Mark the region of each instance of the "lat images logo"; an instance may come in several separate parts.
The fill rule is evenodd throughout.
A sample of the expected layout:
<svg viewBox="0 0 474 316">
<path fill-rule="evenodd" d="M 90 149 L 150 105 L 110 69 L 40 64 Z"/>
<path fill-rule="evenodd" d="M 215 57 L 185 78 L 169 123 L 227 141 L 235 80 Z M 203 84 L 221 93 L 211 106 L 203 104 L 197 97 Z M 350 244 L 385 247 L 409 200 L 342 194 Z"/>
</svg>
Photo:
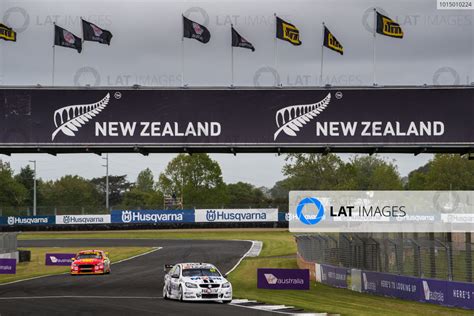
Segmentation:
<svg viewBox="0 0 474 316">
<path fill-rule="evenodd" d="M 266 280 L 268 284 L 269 284 L 273 285 L 277 283 L 278 279 L 277 277 L 276 277 L 272 274 L 264 274 Z"/>
<path fill-rule="evenodd" d="M 314 225 L 320 222 L 324 217 L 324 207 L 322 203 L 316 198 L 305 198 L 301 200 L 297 207 L 296 214 L 298 218 L 303 224 L 310 225 Z"/>
<path fill-rule="evenodd" d="M 329 94 L 322 100 L 316 103 L 310 104 L 298 105 L 294 105 L 286 107 L 277 111 L 275 118 L 278 129 L 274 135 L 274 140 L 276 140 L 279 134 L 282 132 L 289 136 L 295 137 L 300 130 L 305 125 L 319 115 L 322 111 L 326 109 L 329 104 L 331 100 L 331 93 L 327 93 Z"/>
<path fill-rule="evenodd" d="M 54 122 L 56 129 L 52 134 L 52 138 L 53 142 L 59 132 L 61 132 L 65 135 L 69 136 L 74 137 L 76 132 L 78 132 L 81 127 L 98 115 L 101 111 L 105 109 L 109 102 L 110 98 L 109 92 L 103 99 L 95 103 L 90 104 L 74 105 L 63 107 L 59 109 L 54 112 Z"/>
</svg>

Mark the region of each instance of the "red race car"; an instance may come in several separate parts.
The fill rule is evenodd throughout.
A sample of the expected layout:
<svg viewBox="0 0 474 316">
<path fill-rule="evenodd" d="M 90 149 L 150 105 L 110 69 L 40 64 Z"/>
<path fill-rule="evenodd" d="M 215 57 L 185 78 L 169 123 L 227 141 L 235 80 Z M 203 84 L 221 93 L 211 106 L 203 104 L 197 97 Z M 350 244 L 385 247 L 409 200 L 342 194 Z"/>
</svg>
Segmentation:
<svg viewBox="0 0 474 316">
<path fill-rule="evenodd" d="M 110 261 L 108 257 L 108 253 L 101 250 L 85 250 L 78 253 L 75 258 L 72 258 L 71 269 L 71 275 L 86 274 L 107 274 L 111 272 Z"/>
</svg>

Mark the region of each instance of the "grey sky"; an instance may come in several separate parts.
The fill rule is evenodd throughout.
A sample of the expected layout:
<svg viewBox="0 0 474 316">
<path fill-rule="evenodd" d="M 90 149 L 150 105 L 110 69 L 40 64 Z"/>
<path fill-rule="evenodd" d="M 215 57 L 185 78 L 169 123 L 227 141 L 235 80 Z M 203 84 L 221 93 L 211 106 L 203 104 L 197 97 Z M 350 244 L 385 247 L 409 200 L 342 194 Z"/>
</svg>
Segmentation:
<svg viewBox="0 0 474 316">
<path fill-rule="evenodd" d="M 230 23 L 234 23 L 238 31 L 257 48 L 255 53 L 244 49 L 235 49 L 235 85 L 252 87 L 257 79 L 259 85 L 273 85 L 273 74 L 258 69 L 268 66 L 276 69 L 284 86 L 320 84 L 319 77 L 321 54 L 321 22 L 325 22 L 345 48 L 344 57 L 325 49 L 324 82 L 336 85 L 372 85 L 373 38 L 367 27 L 373 25 L 373 14 L 364 14 L 375 6 L 400 22 L 406 37 L 402 40 L 378 36 L 376 40 L 377 62 L 377 80 L 380 85 L 468 84 L 474 81 L 474 11 L 436 10 L 436 0 L 333 0 L 249 1 L 239 0 L 192 1 L 46 0 L 1 0 L 0 5 L 0 21 L 16 29 L 26 28 L 18 34 L 17 43 L 0 42 L 0 85 L 51 85 L 53 22 L 82 37 L 80 16 L 111 31 L 114 35 L 111 47 L 86 41 L 82 55 L 71 49 L 56 47 L 56 85 L 95 85 L 130 86 L 134 84 L 158 86 L 180 86 L 184 67 L 184 82 L 192 86 L 228 86 L 230 82 Z M 221 163 L 226 182 L 244 181 L 269 186 L 282 178 L 281 171 L 284 159 L 271 154 L 248 155 L 211 155 Z M 63 155 L 56 157 L 41 155 L 15 155 L 7 159 L 17 169 L 31 159 L 38 159 L 39 176 L 49 179 L 68 173 L 79 174 L 88 178 L 103 175 L 101 158 L 94 155 Z M 150 167 L 157 176 L 173 155 L 153 155 L 146 157 L 131 154 L 111 155 L 111 174 L 128 174 L 131 181 L 141 169 Z M 207 23 L 212 35 L 210 43 L 205 45 L 193 40 L 186 40 L 184 66 L 181 57 L 181 13 L 200 23 Z M 296 47 L 280 40 L 277 44 L 277 64 L 274 63 L 274 12 L 299 28 L 303 45 Z M 391 159 L 396 159 L 402 176 L 425 162 L 432 156 L 386 155 Z"/>
</svg>

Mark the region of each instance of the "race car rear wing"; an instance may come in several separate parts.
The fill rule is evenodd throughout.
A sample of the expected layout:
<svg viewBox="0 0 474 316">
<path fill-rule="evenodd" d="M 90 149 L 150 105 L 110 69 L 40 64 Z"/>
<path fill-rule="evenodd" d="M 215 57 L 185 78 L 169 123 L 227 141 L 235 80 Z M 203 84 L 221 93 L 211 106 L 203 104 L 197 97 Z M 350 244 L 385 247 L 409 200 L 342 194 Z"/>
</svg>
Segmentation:
<svg viewBox="0 0 474 316">
<path fill-rule="evenodd" d="M 167 273 L 175 266 L 172 264 L 165 264 L 164 267 L 164 272 Z"/>
</svg>

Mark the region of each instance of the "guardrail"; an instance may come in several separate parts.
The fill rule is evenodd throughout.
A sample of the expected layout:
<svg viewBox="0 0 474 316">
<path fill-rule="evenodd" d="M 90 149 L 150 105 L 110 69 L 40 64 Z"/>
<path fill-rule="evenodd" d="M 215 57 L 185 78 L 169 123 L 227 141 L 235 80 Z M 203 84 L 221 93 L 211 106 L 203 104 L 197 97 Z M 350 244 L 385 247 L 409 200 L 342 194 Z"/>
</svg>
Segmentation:
<svg viewBox="0 0 474 316">
<path fill-rule="evenodd" d="M 347 247 L 348 242 L 354 240 L 355 236 L 343 236 L 341 240 L 331 236 L 311 235 L 301 235 L 296 237 L 298 251 L 297 256 L 298 266 L 302 269 L 309 269 L 312 280 L 334 287 L 345 288 L 360 292 L 422 302 L 432 303 L 452 307 L 474 309 L 474 283 L 452 281 L 452 276 L 447 280 L 442 280 L 431 278 L 426 278 L 423 274 L 414 276 L 396 274 L 394 270 L 390 271 L 384 270 L 384 265 L 377 264 L 386 254 L 389 261 L 403 271 L 410 271 L 419 272 L 419 266 L 414 265 L 409 261 L 400 261 L 400 252 L 416 262 L 417 258 L 403 250 L 404 241 L 394 244 L 399 245 L 389 253 L 382 253 L 373 249 L 372 245 L 376 245 L 379 241 L 374 238 L 367 239 L 359 237 L 354 243 L 348 243 L 352 247 Z M 433 249 L 436 254 L 436 258 L 443 257 L 447 254 Z M 450 261 L 452 265 L 460 264 L 455 260 L 450 259 L 444 262 Z M 466 253 L 462 252 L 462 260 L 466 260 Z M 419 242 L 417 247 L 424 243 Z M 364 239 L 368 244 L 362 243 Z M 436 261 L 442 266 L 442 262 Z"/>
<path fill-rule="evenodd" d="M 265 209 L 207 209 L 185 210 L 114 210 L 109 214 L 83 215 L 30 216 L 0 216 L 0 230 L 6 231 L 22 229 L 25 230 L 47 230 L 52 229 L 56 230 L 77 229 L 123 229 L 140 227 L 141 228 L 153 228 L 157 226 L 164 228 L 210 227 L 287 227 L 288 223 L 286 213 L 278 212 L 278 209 Z"/>
</svg>

